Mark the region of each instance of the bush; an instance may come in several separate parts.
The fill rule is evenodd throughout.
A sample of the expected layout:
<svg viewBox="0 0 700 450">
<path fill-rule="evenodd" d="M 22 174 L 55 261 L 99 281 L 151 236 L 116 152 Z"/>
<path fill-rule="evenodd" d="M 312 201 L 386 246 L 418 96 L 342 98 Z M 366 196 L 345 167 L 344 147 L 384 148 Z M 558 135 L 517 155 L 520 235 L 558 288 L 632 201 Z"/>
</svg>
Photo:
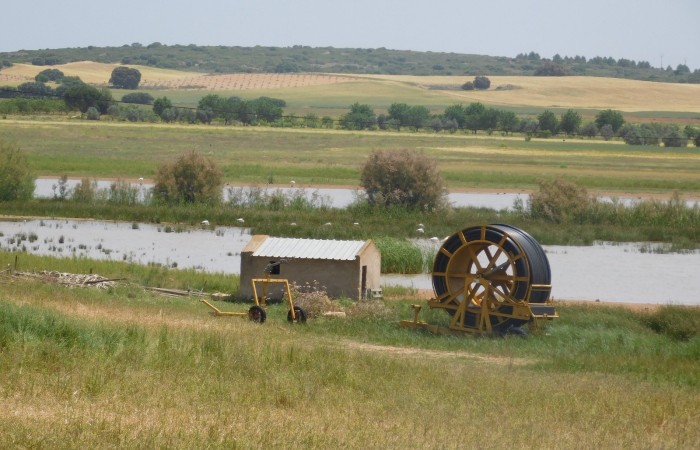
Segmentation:
<svg viewBox="0 0 700 450">
<path fill-rule="evenodd" d="M 559 179 L 552 181 L 544 181 L 539 183 L 539 190 L 531 195 L 528 201 L 531 216 L 536 219 L 542 219 L 550 222 L 559 223 L 582 222 L 585 218 L 585 214 L 593 202 L 589 196 L 585 188 L 564 180 Z"/>
<path fill-rule="evenodd" d="M 94 107 L 89 107 L 86 113 L 86 116 L 88 120 L 99 120 L 100 118 L 100 112 Z"/>
<path fill-rule="evenodd" d="M 488 78 L 484 76 L 476 76 L 473 83 L 475 89 L 484 90 L 490 89 L 489 88 L 491 83 L 489 79 L 490 78 Z"/>
<path fill-rule="evenodd" d="M 35 177 L 30 168 L 28 160 L 18 145 L 7 143 L 0 140 L 0 201 L 27 200 L 31 199 L 33 195 L 35 186 Z"/>
<path fill-rule="evenodd" d="M 361 169 L 361 184 L 365 191 L 370 204 L 384 207 L 394 205 L 402 206 L 424 210 L 440 209 L 446 206 L 446 190 L 444 181 L 438 170 L 435 161 L 423 154 L 412 150 L 387 150 L 385 151 L 374 151 L 368 158 Z"/>
<path fill-rule="evenodd" d="M 146 105 L 150 105 L 154 102 L 154 98 L 151 94 L 144 92 L 133 92 L 135 93 L 130 93 L 123 96 L 121 100 L 124 103 L 141 104 Z"/>
<path fill-rule="evenodd" d="M 688 341 L 693 338 L 700 335 L 700 312 L 695 308 L 668 305 L 660 307 L 657 311 L 650 314 L 641 315 L 643 323 L 659 334 L 663 334 L 680 341 Z"/>
<path fill-rule="evenodd" d="M 91 181 L 87 178 L 83 178 L 74 188 L 71 198 L 74 201 L 82 203 L 89 203 L 93 202 L 96 198 L 97 192 L 97 181 Z"/>
<path fill-rule="evenodd" d="M 196 152 L 192 151 L 181 156 L 174 162 L 165 164 L 160 167 L 154 179 L 155 184 L 153 193 L 155 199 L 169 204 L 184 203 L 209 203 L 220 202 L 222 191 L 222 173 L 214 161 Z"/>
<path fill-rule="evenodd" d="M 678 129 L 672 130 L 662 138 L 665 147 L 687 147 L 688 142 L 688 138 L 682 133 Z"/>
</svg>

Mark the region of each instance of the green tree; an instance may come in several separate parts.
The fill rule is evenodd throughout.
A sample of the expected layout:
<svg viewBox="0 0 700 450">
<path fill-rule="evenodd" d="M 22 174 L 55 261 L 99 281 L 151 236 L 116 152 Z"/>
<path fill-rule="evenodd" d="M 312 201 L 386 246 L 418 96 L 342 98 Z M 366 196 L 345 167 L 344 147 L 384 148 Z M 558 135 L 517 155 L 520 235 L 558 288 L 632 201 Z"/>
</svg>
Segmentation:
<svg viewBox="0 0 700 450">
<path fill-rule="evenodd" d="M 112 72 L 109 82 L 114 88 L 121 89 L 137 89 L 141 79 L 141 74 L 139 70 L 127 67 L 121 66 L 115 68 Z"/>
<path fill-rule="evenodd" d="M 57 69 L 45 69 L 35 76 L 35 80 L 39 82 L 44 82 L 42 83 L 53 81 L 51 82 L 56 82 L 61 80 L 64 76 L 63 72 Z"/>
<path fill-rule="evenodd" d="M 562 114 L 561 119 L 559 124 L 559 128 L 563 131 L 568 134 L 573 134 L 578 132 L 580 126 L 582 121 L 581 117 L 576 111 L 569 109 L 566 113 Z"/>
<path fill-rule="evenodd" d="M 425 127 L 430 117 L 430 112 L 427 107 L 420 105 L 416 105 L 409 108 L 407 117 L 406 118 L 406 125 L 415 129 L 420 129 Z"/>
<path fill-rule="evenodd" d="M 280 102 L 275 99 L 268 97 L 260 97 L 251 102 L 251 106 L 254 114 L 257 119 L 268 123 L 273 123 L 281 119 L 283 112 Z M 285 101 L 281 101 L 284 105 Z"/>
<path fill-rule="evenodd" d="M 617 132 L 620 128 L 625 122 L 623 117 L 620 112 L 609 109 L 608 110 L 600 111 L 595 117 L 595 122 L 600 130 L 605 125 L 610 125 L 612 129 L 613 133 Z"/>
<path fill-rule="evenodd" d="M 372 152 L 361 169 L 361 185 L 365 190 L 369 204 L 383 207 L 395 205 L 423 210 L 432 210 L 441 208 L 446 205 L 446 192 L 444 180 L 437 169 L 436 162 L 425 155 L 414 150 L 383 150 Z"/>
<path fill-rule="evenodd" d="M 176 161 L 162 165 L 158 170 L 154 178 L 154 184 L 153 195 L 157 200 L 167 204 L 190 203 L 215 203 L 220 201 L 223 187 L 223 176 L 221 171 L 213 160 L 195 151 L 191 151 L 179 157 Z"/>
<path fill-rule="evenodd" d="M 480 90 L 485 90 L 489 89 L 491 83 L 489 79 L 490 78 L 488 78 L 484 76 L 476 76 L 474 79 L 473 84 L 474 88 Z"/>
<path fill-rule="evenodd" d="M 498 127 L 506 133 L 511 133 L 519 128 L 520 124 L 520 120 L 514 112 L 510 111 L 499 111 Z"/>
<path fill-rule="evenodd" d="M 64 100 L 67 106 L 71 109 L 76 109 L 85 114 L 90 107 L 96 108 L 102 114 L 106 114 L 111 104 L 113 104 L 113 99 L 109 90 L 105 89 L 100 89 L 84 84 L 79 84 L 66 90 L 64 94 Z"/>
<path fill-rule="evenodd" d="M 558 119 L 554 113 L 546 109 L 544 112 L 537 116 L 540 131 L 549 131 L 554 134 L 557 133 L 559 125 Z"/>
<path fill-rule="evenodd" d="M 447 107 L 444 112 L 443 117 L 449 120 L 454 120 L 457 124 L 459 128 L 465 128 L 466 120 L 466 112 L 464 106 L 461 104 L 456 104 Z"/>
<path fill-rule="evenodd" d="M 688 138 L 679 130 L 674 128 L 663 137 L 662 140 L 665 147 L 687 147 L 688 143 Z"/>
<path fill-rule="evenodd" d="M 19 146 L 0 140 L 0 201 L 29 200 L 32 198 L 35 186 L 35 177 L 30 168 L 29 163 L 27 158 Z"/>
<path fill-rule="evenodd" d="M 376 116 L 371 106 L 366 104 L 354 103 L 350 108 L 350 112 L 343 115 L 340 119 L 341 127 L 346 129 L 353 130 L 371 129 L 376 127 Z"/>
<path fill-rule="evenodd" d="M 165 110 L 170 109 L 173 107 L 172 101 L 168 98 L 164 96 L 165 97 L 160 97 L 156 99 L 153 103 L 153 111 L 157 116 L 162 117 Z"/>
<path fill-rule="evenodd" d="M 400 129 L 401 126 L 407 126 L 409 123 L 410 110 L 411 108 L 408 104 L 404 103 L 394 103 L 390 105 L 387 112 L 389 120 L 394 120 L 397 129 Z"/>
</svg>

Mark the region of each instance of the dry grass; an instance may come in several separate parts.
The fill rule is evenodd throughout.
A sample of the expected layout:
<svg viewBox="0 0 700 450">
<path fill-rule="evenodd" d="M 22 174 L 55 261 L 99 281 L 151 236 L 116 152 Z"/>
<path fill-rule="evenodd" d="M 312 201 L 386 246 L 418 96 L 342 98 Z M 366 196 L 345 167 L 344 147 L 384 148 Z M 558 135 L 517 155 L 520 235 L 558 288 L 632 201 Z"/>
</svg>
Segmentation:
<svg viewBox="0 0 700 450">
<path fill-rule="evenodd" d="M 518 107 L 590 109 L 614 109 L 628 112 L 645 111 L 700 112 L 700 85 L 650 82 L 611 78 L 575 76 L 567 77 L 491 76 L 491 88 L 487 91 L 464 91 L 458 88 L 466 81 L 471 81 L 474 77 L 462 76 L 429 76 L 322 74 L 206 74 L 132 65 L 142 73 L 141 87 L 176 90 L 193 89 L 224 91 L 247 90 L 267 90 L 318 87 L 354 81 L 349 89 L 341 88 L 341 93 L 348 90 L 354 92 L 355 98 L 360 98 L 367 89 L 367 85 L 385 88 L 392 92 L 402 86 L 430 92 L 433 96 L 442 97 L 445 103 L 462 102 L 466 103 L 478 101 L 491 105 Z M 84 61 L 55 66 L 67 75 L 78 76 L 86 82 L 101 85 L 107 85 L 112 71 L 119 64 L 107 64 Z M 14 85 L 33 80 L 35 75 L 47 67 L 17 64 L 0 72 L 0 84 Z M 497 86 L 512 86 L 509 90 L 497 90 Z M 400 98 L 394 98 L 390 101 L 407 101 Z M 335 91 L 331 91 L 330 96 L 336 97 Z"/>
<path fill-rule="evenodd" d="M 487 91 L 473 91 L 451 90 L 443 92 L 464 103 L 479 101 L 490 105 L 585 109 L 614 109 L 628 112 L 643 111 L 667 111 L 700 112 L 700 85 L 650 82 L 624 79 L 574 76 L 568 77 L 494 76 L 489 76 L 492 88 Z M 464 82 L 473 80 L 473 77 L 461 76 L 448 77 L 444 76 L 428 77 L 407 76 L 371 75 L 372 79 L 413 84 L 425 88 L 432 88 L 443 86 L 460 87 Z M 513 89 L 496 91 L 497 87 L 511 85 Z"/>
<path fill-rule="evenodd" d="M 352 78 L 340 75 L 312 74 L 250 74 L 246 73 L 226 74 L 206 74 L 174 70 L 154 68 L 146 66 L 128 65 L 139 70 L 142 75 L 140 87 L 144 89 L 154 88 L 161 89 L 192 89 L 226 91 L 235 90 L 289 88 L 316 86 L 351 81 L 355 80 Z M 85 61 L 53 66 L 68 76 L 77 76 L 87 83 L 102 85 L 107 85 L 114 68 L 121 66 L 120 64 L 108 64 Z M 9 84 L 18 84 L 29 81 L 33 81 L 35 76 L 47 67 L 24 64 L 17 64 L 0 72 L 0 83 Z"/>
<path fill-rule="evenodd" d="M 59 340 L 36 341 L 26 327 L 23 344 L 12 343 L 12 352 L 0 350 L 0 402 L 0 446 L 7 448 L 235 448 L 502 448 L 505 441 L 513 448 L 696 448 L 700 438 L 696 426 L 700 398 L 696 388 L 645 382 L 621 375 L 553 372 L 533 369 L 534 360 L 517 355 L 521 340 L 503 340 L 498 355 L 475 354 L 467 349 L 435 350 L 370 343 L 362 336 L 347 338 L 315 335 L 308 327 L 323 327 L 328 322 L 314 321 L 301 328 L 274 320 L 262 326 L 235 318 L 213 318 L 185 300 L 136 297 L 63 289 L 34 291 L 25 284 L 4 286 L 1 302 L 67 315 L 68 331 L 90 329 L 96 336 L 115 334 L 116 347 L 67 346 Z M 118 341 L 123 332 L 137 335 L 136 339 Z"/>
</svg>

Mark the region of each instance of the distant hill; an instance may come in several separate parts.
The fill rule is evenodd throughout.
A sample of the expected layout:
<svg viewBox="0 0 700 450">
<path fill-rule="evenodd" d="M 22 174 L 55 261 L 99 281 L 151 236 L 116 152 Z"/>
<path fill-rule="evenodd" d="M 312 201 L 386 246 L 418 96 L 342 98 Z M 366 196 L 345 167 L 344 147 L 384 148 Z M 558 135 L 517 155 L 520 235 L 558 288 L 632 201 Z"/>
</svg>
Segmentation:
<svg viewBox="0 0 700 450">
<path fill-rule="evenodd" d="M 384 49 L 360 49 L 298 46 L 288 47 L 239 47 L 183 45 L 166 45 L 155 42 L 146 46 L 136 43 L 119 47 L 96 47 L 32 50 L 0 53 L 0 66 L 5 67 L 19 63 L 47 66 L 83 61 L 91 61 L 113 64 L 127 64 L 210 73 L 277 73 L 314 72 L 354 74 L 425 75 L 556 76 L 594 76 L 677 83 L 700 83 L 700 70 L 691 71 L 684 65 L 662 69 L 652 67 L 648 62 L 598 57 L 588 59 L 578 56 L 556 56 L 551 59 L 542 58 L 535 52 L 509 57 L 503 57 L 437 52 L 424 52 Z"/>
</svg>

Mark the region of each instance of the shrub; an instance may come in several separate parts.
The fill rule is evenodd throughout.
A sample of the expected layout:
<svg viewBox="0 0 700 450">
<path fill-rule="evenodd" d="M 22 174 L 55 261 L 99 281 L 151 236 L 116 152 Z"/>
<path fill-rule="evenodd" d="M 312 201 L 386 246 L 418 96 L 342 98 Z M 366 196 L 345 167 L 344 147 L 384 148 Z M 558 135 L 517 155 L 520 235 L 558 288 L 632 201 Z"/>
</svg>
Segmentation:
<svg viewBox="0 0 700 450">
<path fill-rule="evenodd" d="M 93 180 L 91 182 L 88 178 L 84 178 L 74 187 L 71 199 L 77 202 L 86 203 L 90 203 L 94 201 L 96 197 L 97 187 L 97 182 Z"/>
<path fill-rule="evenodd" d="M 682 133 L 678 129 L 672 130 L 662 138 L 665 147 L 687 147 L 688 142 L 688 138 Z"/>
<path fill-rule="evenodd" d="M 171 204 L 178 203 L 212 203 L 220 201 L 222 192 L 222 172 L 213 160 L 195 151 L 191 151 L 179 157 L 175 162 L 162 165 L 159 169 L 154 179 L 155 184 L 153 192 L 155 199 Z"/>
<path fill-rule="evenodd" d="M 476 76 L 473 82 L 473 85 L 475 89 L 484 90 L 489 89 L 491 83 L 489 79 L 490 78 L 488 78 L 484 76 Z"/>
<path fill-rule="evenodd" d="M 657 333 L 666 335 L 676 340 L 683 341 L 688 341 L 693 338 L 700 335 L 700 311 L 694 308 L 667 305 L 661 307 L 653 313 L 642 315 L 642 320 L 646 325 Z"/>
<path fill-rule="evenodd" d="M 531 217 L 538 219 L 542 219 L 550 222 L 559 223 L 579 222 L 583 220 L 585 213 L 589 208 L 593 201 L 589 196 L 585 188 L 574 183 L 559 179 L 552 181 L 544 181 L 539 183 L 539 190 L 531 195 L 528 201 Z"/>
<path fill-rule="evenodd" d="M 86 114 L 86 118 L 89 120 L 99 120 L 100 118 L 100 112 L 94 107 L 89 107 L 87 110 Z"/>
<path fill-rule="evenodd" d="M 30 168 L 28 160 L 18 145 L 7 143 L 0 140 L 0 201 L 27 200 L 31 199 L 33 195 L 35 186 L 35 177 Z"/>
<path fill-rule="evenodd" d="M 425 210 L 432 210 L 446 207 L 446 190 L 444 181 L 438 170 L 435 161 L 423 154 L 412 150 L 386 150 L 384 151 L 374 151 L 368 158 L 361 169 L 361 184 L 367 195 L 368 202 L 373 205 L 382 206 L 396 205 Z"/>
<path fill-rule="evenodd" d="M 123 96 L 121 100 L 124 103 L 130 103 L 137 104 L 150 105 L 154 103 L 154 98 L 151 94 L 144 92 L 133 92 L 135 93 L 130 93 Z"/>
</svg>

